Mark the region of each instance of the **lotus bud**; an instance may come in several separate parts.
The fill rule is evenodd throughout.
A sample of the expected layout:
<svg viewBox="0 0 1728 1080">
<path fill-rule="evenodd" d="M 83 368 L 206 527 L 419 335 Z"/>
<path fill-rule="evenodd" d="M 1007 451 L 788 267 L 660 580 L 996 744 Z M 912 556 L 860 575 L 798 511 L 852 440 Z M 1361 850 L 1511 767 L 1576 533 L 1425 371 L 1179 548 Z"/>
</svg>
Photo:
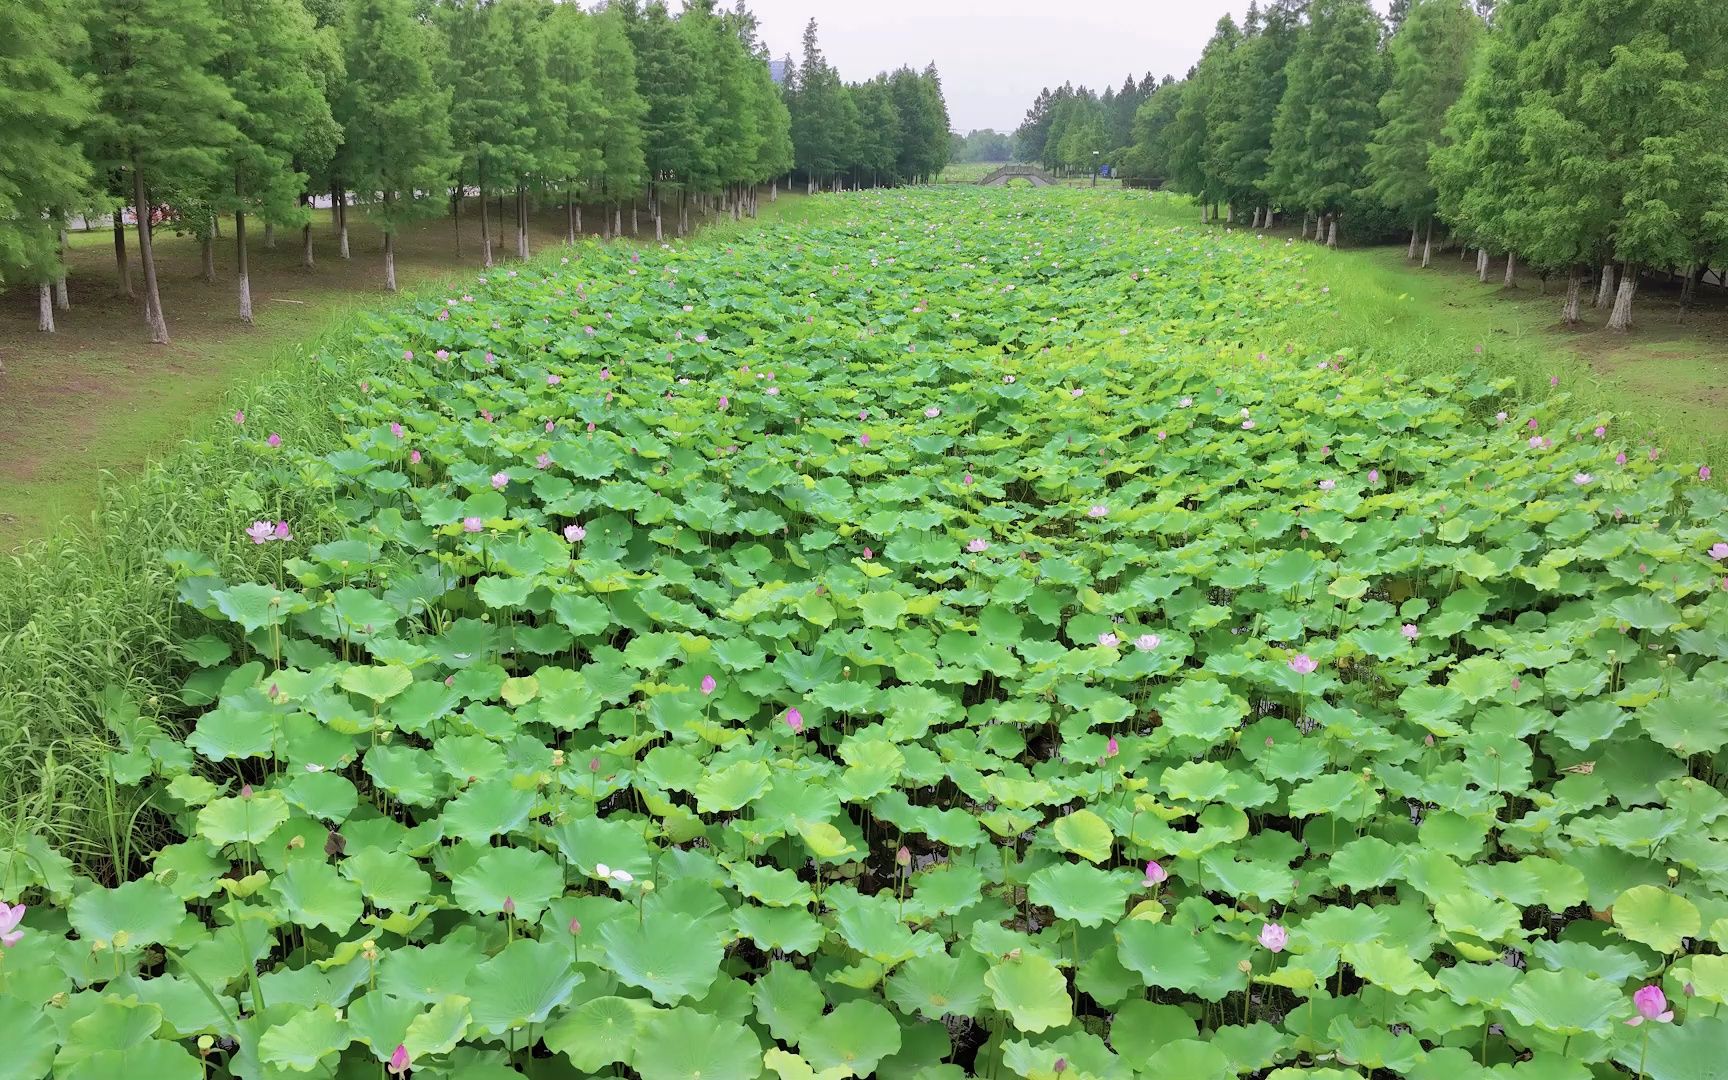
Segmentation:
<svg viewBox="0 0 1728 1080">
<path fill-rule="evenodd" d="M 1244 959 L 1237 962 L 1237 970 L 1245 974 L 1252 972 L 1252 963 L 1248 960 Z"/>
<path fill-rule="evenodd" d="M 911 855 L 908 848 L 902 844 L 897 850 L 895 856 L 895 860 L 897 864 L 903 867 L 911 865 Z"/>
<path fill-rule="evenodd" d="M 579 919 L 575 918 L 571 918 L 568 925 L 569 933 L 573 936 L 580 936 L 582 932 L 582 925 Z"/>
<path fill-rule="evenodd" d="M 287 846 L 287 850 L 298 850 L 304 848 L 304 837 L 297 835 L 289 839 Z"/>
<path fill-rule="evenodd" d="M 516 910 L 516 906 L 512 897 L 506 896 L 502 905 L 502 912 L 507 916 L 513 916 Z"/>
<path fill-rule="evenodd" d="M 1053 1064 L 1053 1071 L 1059 1074 L 1064 1072 L 1068 1069 L 1068 1064 L 1065 1058 L 1058 1057 Z"/>
<path fill-rule="evenodd" d="M 240 793 L 240 797 L 244 800 L 250 800 L 253 796 L 253 789 L 249 782 L 242 786 Z"/>
</svg>

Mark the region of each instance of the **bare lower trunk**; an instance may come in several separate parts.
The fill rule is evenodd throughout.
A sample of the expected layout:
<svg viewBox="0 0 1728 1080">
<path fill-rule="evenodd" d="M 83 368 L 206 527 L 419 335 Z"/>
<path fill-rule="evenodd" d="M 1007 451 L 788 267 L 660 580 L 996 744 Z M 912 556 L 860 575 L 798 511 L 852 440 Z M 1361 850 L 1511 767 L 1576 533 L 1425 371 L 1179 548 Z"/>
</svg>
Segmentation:
<svg viewBox="0 0 1728 1080">
<path fill-rule="evenodd" d="M 661 212 L 657 199 L 653 211 L 654 238 L 657 243 L 662 242 L 663 238 L 663 221 Z"/>
<path fill-rule="evenodd" d="M 1684 309 L 1690 308 L 1694 305 L 1696 297 L 1696 288 L 1702 268 L 1696 265 L 1692 265 L 1687 268 L 1683 281 L 1680 299 L 1680 306 Z"/>
<path fill-rule="evenodd" d="M 579 200 L 575 204 L 575 228 L 577 235 L 581 235 L 584 229 L 582 211 L 582 206 Z"/>
<path fill-rule="evenodd" d="M 394 256 L 394 241 L 393 198 L 392 193 L 386 191 L 383 196 L 384 212 L 384 226 L 383 249 L 385 264 L 385 281 L 386 289 L 391 292 L 397 291 L 397 285 Z"/>
<path fill-rule="evenodd" d="M 1621 277 L 1607 325 L 1608 329 L 1623 332 L 1632 327 L 1632 304 L 1637 288 L 1639 274 L 1637 264 L 1626 263 L 1622 269 Z"/>
<path fill-rule="evenodd" d="M 270 222 L 266 222 L 265 229 L 265 246 L 267 250 L 275 250 L 274 224 Z"/>
<path fill-rule="evenodd" d="M 478 204 L 480 223 L 480 232 L 483 255 L 483 267 L 489 268 L 493 266 L 492 247 L 489 220 L 484 184 L 484 173 L 482 168 L 479 175 L 479 200 Z"/>
<path fill-rule="evenodd" d="M 301 260 L 303 269 L 312 270 L 315 265 L 312 226 L 309 222 L 302 227 L 302 256 Z"/>
<path fill-rule="evenodd" d="M 1301 233 L 1301 237 L 1306 240 L 1308 238 L 1311 213 L 1305 210 Z"/>
<path fill-rule="evenodd" d="M 1581 296 L 1584 278 L 1584 268 L 1575 266 L 1571 271 L 1562 315 L 1564 323 L 1569 326 L 1577 325 L 1580 317 Z"/>
<path fill-rule="evenodd" d="M 38 328 L 40 332 L 52 333 L 56 330 L 55 323 L 53 295 L 53 286 L 48 282 L 42 282 L 39 286 L 39 321 Z"/>
<path fill-rule="evenodd" d="M 456 187 L 455 194 L 452 204 L 452 214 L 455 237 L 455 256 L 460 260 L 462 253 L 462 232 L 461 211 L 465 190 L 463 172 L 459 169 L 456 178 Z"/>
<path fill-rule="evenodd" d="M 633 202 L 631 213 L 631 233 L 633 237 L 639 235 L 639 209 Z"/>
<path fill-rule="evenodd" d="M 1338 216 L 1335 214 L 1330 216 L 1328 227 L 1327 242 L 1327 247 L 1336 248 L 1338 243 Z"/>
<path fill-rule="evenodd" d="M 615 237 L 622 237 L 622 217 L 621 206 L 615 203 L 613 210 L 613 219 L 612 232 Z"/>
<path fill-rule="evenodd" d="M 1600 281 L 1593 306 L 1599 308 L 1609 305 L 1615 294 L 1615 268 L 1612 262 L 1603 264 Z"/>
<path fill-rule="evenodd" d="M 201 250 L 201 279 L 208 284 L 214 284 L 215 278 L 214 253 L 214 231 L 205 234 L 200 238 Z"/>
<path fill-rule="evenodd" d="M 576 229 L 574 211 L 574 201 L 567 192 L 566 198 L 567 222 L 567 244 L 574 244 L 576 237 Z"/>
<path fill-rule="evenodd" d="M 1515 253 L 1508 251 L 1502 286 L 1506 288 L 1513 288 L 1516 284 L 1516 268 Z"/>
<path fill-rule="evenodd" d="M 772 182 L 770 197 L 770 202 L 776 202 L 778 195 L 778 182 L 777 179 Z"/>
<path fill-rule="evenodd" d="M 330 188 L 331 202 L 330 212 L 331 216 L 331 223 L 333 227 L 339 229 L 342 222 L 341 208 L 343 200 L 342 188 L 340 182 L 333 180 Z"/>
<path fill-rule="evenodd" d="M 338 229 L 339 257 L 345 260 L 350 258 L 350 251 L 346 212 L 347 201 L 344 192 L 339 191 L 340 201 L 338 207 Z"/>
<path fill-rule="evenodd" d="M 249 281 L 248 255 L 246 241 L 246 218 L 243 211 L 236 210 L 234 217 L 235 223 L 235 249 L 236 253 L 239 307 L 240 320 L 249 324 L 253 322 L 253 312 Z M 239 183 L 235 187 L 239 194 Z"/>
<path fill-rule="evenodd" d="M 170 339 L 165 317 L 162 310 L 153 253 L 153 240 L 150 219 L 151 210 L 139 161 L 135 156 L 132 162 L 135 204 L 138 222 L 140 254 L 144 273 L 146 297 L 146 318 L 151 328 L 153 343 L 168 344 Z"/>
<path fill-rule="evenodd" d="M 69 253 L 69 245 L 66 230 L 62 227 L 58 230 L 59 253 L 60 261 L 59 272 L 54 283 L 55 303 L 60 310 L 69 310 L 70 306 L 66 275 L 67 257 Z"/>
<path fill-rule="evenodd" d="M 1419 233 L 1419 228 L 1418 224 L 1413 223 L 1408 246 L 1407 259 L 1413 261 L 1417 256 Z"/>
<path fill-rule="evenodd" d="M 1423 244 L 1421 264 L 1422 268 L 1428 268 L 1431 260 L 1433 224 L 1432 217 L 1427 223 Z"/>
<path fill-rule="evenodd" d="M 1488 282 L 1490 257 L 1488 251 L 1484 246 L 1477 250 L 1477 272 L 1479 282 Z"/>
<path fill-rule="evenodd" d="M 123 208 L 117 208 L 114 213 L 113 228 L 113 243 L 117 272 L 117 289 L 118 295 L 131 299 L 135 297 L 126 250 L 125 228 L 123 220 Z"/>
<path fill-rule="evenodd" d="M 1233 203 L 1226 203 L 1225 208 L 1225 224 L 1234 224 L 1234 207 Z"/>
<path fill-rule="evenodd" d="M 519 258 L 524 260 L 528 259 L 530 254 L 527 230 L 528 197 L 525 188 L 519 185 L 517 191 L 517 253 Z"/>
</svg>

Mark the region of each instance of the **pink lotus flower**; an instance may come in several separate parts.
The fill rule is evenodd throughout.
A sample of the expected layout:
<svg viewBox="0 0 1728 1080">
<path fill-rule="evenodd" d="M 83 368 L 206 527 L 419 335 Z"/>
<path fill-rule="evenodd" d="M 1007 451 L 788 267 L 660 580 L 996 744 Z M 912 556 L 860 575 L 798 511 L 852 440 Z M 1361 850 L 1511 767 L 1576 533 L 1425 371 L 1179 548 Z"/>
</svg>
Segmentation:
<svg viewBox="0 0 1728 1080">
<path fill-rule="evenodd" d="M 414 353 L 410 350 L 404 350 L 403 355 L 403 359 L 406 361 L 412 361 L 414 358 Z"/>
<path fill-rule="evenodd" d="M 1306 676 L 1317 670 L 1318 664 L 1313 658 L 1303 652 L 1291 658 L 1288 662 L 1288 667 L 1297 674 Z"/>
<path fill-rule="evenodd" d="M 1660 1023 L 1670 1023 L 1673 1019 L 1674 1015 L 1661 988 L 1654 984 L 1647 984 L 1634 992 L 1633 999 L 1638 1015 L 1626 1021 L 1627 1026 L 1638 1026 L 1648 1020 Z"/>
<path fill-rule="evenodd" d="M 1606 430 L 1605 426 L 1597 426 L 1593 433 L 1596 438 L 1602 438 L 1606 435 Z"/>
<path fill-rule="evenodd" d="M 981 538 L 973 538 L 966 546 L 967 551 L 974 554 L 981 553 L 987 550 L 989 545 L 986 541 Z"/>
<path fill-rule="evenodd" d="M 1254 429 L 1256 425 L 1254 420 L 1250 419 L 1242 420 L 1241 427 L 1245 430 L 1250 430 Z"/>
<path fill-rule="evenodd" d="M 567 542 L 574 543 L 582 541 L 586 535 L 585 527 L 578 523 L 574 523 L 565 526 L 562 531 L 563 535 Z"/>
<path fill-rule="evenodd" d="M 1378 469 L 1370 469 L 1367 476 L 1369 483 L 1375 485 L 1379 484 L 1380 478 L 1380 474 Z"/>
<path fill-rule="evenodd" d="M 1497 424 L 1503 424 L 1507 422 L 1508 418 L 1508 413 L 1504 411 L 1501 411 L 1496 413 L 1496 420 Z"/>
<path fill-rule="evenodd" d="M 1527 423 L 1527 428 L 1533 431 L 1538 430 L 1538 422 L 1535 418 L 1531 418 Z"/>
<path fill-rule="evenodd" d="M 1703 481 L 1710 481 L 1712 474 L 1712 469 L 1708 466 L 1700 466 L 1698 472 L 1699 479 Z"/>
<path fill-rule="evenodd" d="M 973 483 L 973 476 L 969 471 L 964 473 L 962 481 L 963 486 L 971 486 Z"/>
<path fill-rule="evenodd" d="M 1709 554 L 1713 559 L 1722 560 L 1728 559 L 1728 542 L 1719 542 L 1713 545 L 1709 550 Z"/>
<path fill-rule="evenodd" d="M 1073 388 L 1070 392 L 1072 398 L 1078 398 L 1082 396 L 1083 392 L 1083 388 Z"/>
<path fill-rule="evenodd" d="M 1107 516 L 1108 512 L 1108 508 L 1101 504 L 1095 504 L 1090 507 L 1087 512 L 1089 517 L 1097 519 Z"/>
<path fill-rule="evenodd" d="M 23 931 L 19 928 L 22 919 L 27 910 L 27 906 L 21 903 L 14 905 L 8 905 L 0 900 L 0 946 L 11 948 L 23 937 Z"/>
<path fill-rule="evenodd" d="M 718 407 L 719 411 L 725 411 L 729 409 L 730 404 L 729 397 L 725 395 L 720 395 L 718 402 Z"/>
<path fill-rule="evenodd" d="M 1114 649 L 1119 646 L 1119 638 L 1115 633 L 1109 632 L 1105 632 L 1098 635 L 1097 644 L 1100 646 Z"/>
<path fill-rule="evenodd" d="M 278 521 L 275 525 L 272 536 L 275 541 L 287 541 L 293 538 L 290 528 L 287 522 L 283 521 Z"/>
<path fill-rule="evenodd" d="M 404 1044 L 399 1043 L 392 1053 L 387 1064 L 387 1068 L 391 1075 L 400 1077 L 409 1070 L 411 1063 L 411 1058 Z"/>
<path fill-rule="evenodd" d="M 419 464 L 422 460 L 422 456 L 421 452 L 417 450 L 413 450 L 410 454 L 410 460 L 412 464 Z"/>
<path fill-rule="evenodd" d="M 1532 449 L 1541 449 L 1545 442 L 1543 437 L 1538 435 L 1529 437 L 1527 445 Z"/>
<path fill-rule="evenodd" d="M 870 443 L 870 436 L 866 433 L 859 435 L 858 440 L 860 447 L 868 447 Z"/>
<path fill-rule="evenodd" d="M 404 428 L 402 424 L 398 422 L 392 422 L 389 427 L 390 432 L 392 436 L 398 439 L 402 438 L 404 434 Z"/>
<path fill-rule="evenodd" d="M 482 529 L 482 519 L 476 516 L 471 516 L 463 518 L 463 527 L 465 532 L 472 533 L 479 533 Z"/>
<path fill-rule="evenodd" d="M 492 475 L 490 479 L 491 486 L 496 490 L 500 490 L 507 486 L 509 482 L 509 478 L 506 472 L 501 471 Z"/>
<path fill-rule="evenodd" d="M 1331 491 L 1335 489 L 1336 485 L 1336 481 L 1329 478 L 1319 482 L 1319 488 L 1323 491 Z"/>
<path fill-rule="evenodd" d="M 1108 738 L 1106 748 L 1106 757 L 1113 758 L 1119 754 L 1119 744 L 1117 739 L 1113 736 Z"/>
<path fill-rule="evenodd" d="M 1167 437 L 1167 433 L 1164 429 L 1160 429 L 1156 434 L 1157 441 L 1165 441 Z"/>
<path fill-rule="evenodd" d="M 713 693 L 717 686 L 716 680 L 710 675 L 705 675 L 702 679 L 700 685 L 701 694 L 708 695 Z"/>
<path fill-rule="evenodd" d="M 1168 880 L 1168 873 L 1157 861 L 1153 860 L 1146 863 L 1143 886 L 1150 888 L 1155 887 Z"/>
<path fill-rule="evenodd" d="M 1405 623 L 1401 628 L 1402 635 L 1408 640 L 1413 641 L 1419 637 L 1420 630 L 1415 623 Z"/>
<path fill-rule="evenodd" d="M 1625 465 L 1627 461 L 1627 456 L 1623 450 L 1616 455 L 1615 460 L 1616 465 Z"/>
<path fill-rule="evenodd" d="M 1138 652 L 1147 653 L 1156 650 L 1162 642 L 1159 635 L 1151 633 L 1139 635 L 1134 641 L 1134 646 Z"/>
<path fill-rule="evenodd" d="M 1016 381 L 1016 377 L 1011 374 L 1003 375 L 1003 382 L 1006 384 L 1012 384 Z"/>
<path fill-rule="evenodd" d="M 932 406 L 924 410 L 924 415 L 930 419 L 934 419 L 940 416 L 941 411 L 938 407 Z"/>
<path fill-rule="evenodd" d="M 1180 408 L 1186 409 L 1191 407 L 1193 403 L 1193 398 L 1189 396 L 1184 396 L 1179 400 L 1178 404 Z"/>
<path fill-rule="evenodd" d="M 256 521 L 246 529 L 246 533 L 256 546 L 270 542 L 274 536 L 274 531 L 272 523 L 268 521 Z"/>
<path fill-rule="evenodd" d="M 608 365 L 599 370 L 598 378 L 603 381 L 609 380 L 613 377 Z"/>
<path fill-rule="evenodd" d="M 1259 934 L 1259 943 L 1272 953 L 1277 954 L 1283 952 L 1288 942 L 1288 936 L 1286 930 L 1276 923 L 1267 923 L 1262 928 Z"/>
<path fill-rule="evenodd" d="M 233 416 L 233 422 L 237 425 L 243 425 L 245 421 L 245 413 L 242 411 L 236 411 Z"/>
<path fill-rule="evenodd" d="M 555 373 L 547 374 L 547 384 L 551 386 L 559 385 L 562 381 L 561 376 Z"/>
<path fill-rule="evenodd" d="M 269 446 L 273 448 L 277 448 L 281 446 L 282 440 L 278 433 L 271 432 L 266 441 Z"/>
<path fill-rule="evenodd" d="M 1580 472 L 1575 474 L 1571 481 L 1579 487 L 1586 486 L 1592 482 L 1594 478 L 1592 475 L 1586 472 Z"/>
<path fill-rule="evenodd" d="M 545 469 L 549 467 L 552 462 L 549 453 L 541 452 L 536 459 L 536 468 Z"/>
<path fill-rule="evenodd" d="M 801 713 L 796 707 L 786 709 L 784 721 L 794 734 L 801 733 L 804 725 L 804 719 Z"/>
<path fill-rule="evenodd" d="M 436 360 L 440 362 L 447 362 L 449 358 L 449 354 L 447 350 L 439 349 L 434 354 Z"/>
</svg>

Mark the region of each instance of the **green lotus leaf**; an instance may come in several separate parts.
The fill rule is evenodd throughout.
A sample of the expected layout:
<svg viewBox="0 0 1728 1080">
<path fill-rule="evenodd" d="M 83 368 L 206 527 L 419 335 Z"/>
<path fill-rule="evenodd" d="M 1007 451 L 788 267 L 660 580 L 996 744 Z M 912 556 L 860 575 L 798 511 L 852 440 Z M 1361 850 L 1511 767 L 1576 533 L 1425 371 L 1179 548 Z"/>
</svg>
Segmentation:
<svg viewBox="0 0 1728 1080">
<path fill-rule="evenodd" d="M 1683 939 L 1697 936 L 1701 927 L 1701 917 L 1698 909 L 1691 901 L 1671 890 L 1643 884 L 1626 890 L 1614 902 L 1612 909 L 1614 925 L 1629 939 L 1651 947 L 1660 953 L 1674 953 L 1680 949 Z"/>
<path fill-rule="evenodd" d="M 326 863 L 300 860 L 291 863 L 271 882 L 270 893 L 293 922 L 302 926 L 326 928 L 339 935 L 346 933 L 359 918 L 363 909 L 362 893 L 359 886 L 339 874 L 336 868 Z"/>
<path fill-rule="evenodd" d="M 883 1058 L 898 1052 L 901 1048 L 902 1034 L 893 1014 L 875 1002 L 859 1000 L 843 1003 L 806 1026 L 798 1040 L 798 1048 L 802 1056 L 817 1070 L 844 1069 L 846 1075 L 863 1077 L 872 1075 Z"/>
<path fill-rule="evenodd" d="M 197 815 L 197 833 L 206 840 L 218 846 L 241 843 L 256 845 L 263 843 L 277 828 L 289 819 L 290 809 L 282 794 L 265 790 L 249 796 L 241 795 L 214 800 L 202 808 Z"/>
<path fill-rule="evenodd" d="M 1077 854 L 1093 863 L 1101 863 L 1110 858 L 1115 838 L 1109 826 L 1101 817 L 1087 809 L 1080 809 L 1057 820 L 1053 827 L 1053 835 L 1062 849 Z"/>
<path fill-rule="evenodd" d="M 945 1015 L 974 1015 L 988 990 L 983 981 L 989 965 L 979 956 L 968 949 L 957 954 L 935 953 L 912 957 L 896 968 L 887 978 L 885 988 L 886 998 L 905 1013 L 916 1013 L 932 1020 L 939 1020 Z"/>
<path fill-rule="evenodd" d="M 636 1050 L 634 1067 L 644 1080 L 754 1080 L 762 1071 L 762 1048 L 747 1025 L 732 1023 L 691 1008 L 681 1007 L 657 1012 L 642 1025 L 641 1038 Z"/>
<path fill-rule="evenodd" d="M 1563 1035 L 1591 1034 L 1604 1037 L 1614 1028 L 1616 1017 L 1630 1011 L 1630 1001 L 1615 984 L 1577 972 L 1528 971 L 1513 987 L 1505 1002 L 1505 1007 L 1519 1022 Z"/>
<path fill-rule="evenodd" d="M 1050 908 L 1058 918 L 1073 920 L 1082 926 L 1095 927 L 1120 917 L 1126 900 L 1136 886 L 1132 875 L 1119 873 L 1112 874 L 1084 864 L 1065 863 L 1043 869 L 1031 876 L 1028 885 L 1028 897 L 1033 903 Z"/>
<path fill-rule="evenodd" d="M 573 966 L 574 954 L 562 941 L 518 939 L 470 972 L 467 984 L 469 1021 L 476 1032 L 496 1035 L 519 1028 L 544 1023 L 550 1014 L 564 1004 L 583 977 Z"/>
<path fill-rule="evenodd" d="M 1072 1019 L 1072 1001 L 1069 995 L 1065 976 L 1048 958 L 1039 953 L 1025 953 L 992 966 L 984 977 L 984 984 L 990 993 L 993 1004 L 1006 1012 L 1017 1030 L 1034 1033 L 1065 1025 Z"/>
<path fill-rule="evenodd" d="M 640 923 L 632 919 L 613 920 L 601 928 L 600 937 L 607 967 L 625 984 L 644 989 L 660 1004 L 675 1005 L 686 998 L 701 998 L 716 979 L 725 947 L 709 923 L 681 913 L 658 913 L 653 920 Z"/>
<path fill-rule="evenodd" d="M 101 942 L 118 952 L 134 952 L 149 946 L 171 940 L 187 914 L 183 904 L 172 891 L 156 880 L 147 878 L 126 883 L 111 889 L 93 888 L 74 899 L 69 910 L 69 920 L 81 939 L 91 942 Z"/>
<path fill-rule="evenodd" d="M 282 1069 L 305 1073 L 324 1068 L 333 1062 L 354 1038 L 347 1021 L 330 1005 L 320 1004 L 313 1008 L 300 1010 L 287 1020 L 270 1026 L 263 1034 L 258 1044 L 258 1057 L 266 1064 Z"/>
<path fill-rule="evenodd" d="M 592 998 L 573 1008 L 545 1030 L 544 1040 L 548 1049 L 565 1055 L 576 1069 L 586 1072 L 597 1072 L 615 1064 L 629 1067 L 633 1064 L 642 1028 L 655 1011 L 651 1005 L 636 999 L 612 996 Z"/>
<path fill-rule="evenodd" d="M 527 848 L 494 848 L 486 851 L 470 867 L 452 877 L 451 898 L 464 910 L 486 914 L 504 913 L 506 900 L 513 905 L 515 917 L 530 922 L 536 920 L 551 900 L 563 892 L 565 879 L 556 862 L 545 853 Z"/>
</svg>

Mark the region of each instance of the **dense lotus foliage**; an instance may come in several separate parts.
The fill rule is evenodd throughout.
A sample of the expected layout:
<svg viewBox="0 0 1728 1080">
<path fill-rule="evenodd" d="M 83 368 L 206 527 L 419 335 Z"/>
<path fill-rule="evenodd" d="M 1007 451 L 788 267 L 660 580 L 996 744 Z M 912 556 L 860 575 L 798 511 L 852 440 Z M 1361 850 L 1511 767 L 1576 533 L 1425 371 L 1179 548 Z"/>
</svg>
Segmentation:
<svg viewBox="0 0 1728 1080">
<path fill-rule="evenodd" d="M 1161 1077 L 1719 1077 L 1728 1041 L 1728 807 L 1720 777 L 1728 734 L 1728 504 L 1719 488 L 1599 419 L 1570 424 L 1485 382 L 1409 381 L 1390 368 L 1279 339 L 1289 311 L 1342 303 L 1285 243 L 1145 225 L 1143 195 L 960 190 L 847 195 L 830 222 L 660 249 L 588 245 L 379 321 L 361 341 L 369 375 L 337 402 L 348 444 L 330 453 L 274 444 L 256 415 L 258 464 L 329 498 L 325 519 L 235 524 L 265 572 L 227 581 L 203 553 L 177 552 L 184 602 L 210 619 L 208 633 L 185 642 L 195 723 L 175 731 L 151 702 L 113 702 L 115 779 L 145 787 L 178 834 L 116 887 L 82 877 L 38 839 L 18 837 L 0 866 L 0 899 L 26 905 L 0 952 L 0 1076 L 494 1077 Z"/>
</svg>

